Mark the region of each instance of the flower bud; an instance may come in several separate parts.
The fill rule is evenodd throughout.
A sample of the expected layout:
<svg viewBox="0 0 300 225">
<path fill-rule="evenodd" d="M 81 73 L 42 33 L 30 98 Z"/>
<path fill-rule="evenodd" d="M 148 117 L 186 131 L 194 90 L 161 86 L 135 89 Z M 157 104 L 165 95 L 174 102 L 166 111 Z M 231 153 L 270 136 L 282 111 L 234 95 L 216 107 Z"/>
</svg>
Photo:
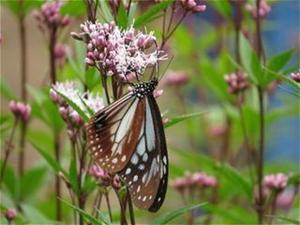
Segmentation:
<svg viewBox="0 0 300 225">
<path fill-rule="evenodd" d="M 83 120 L 77 112 L 73 110 L 70 114 L 69 117 L 70 115 L 71 120 L 76 126 L 80 126 L 83 125 L 84 121 Z"/>
<path fill-rule="evenodd" d="M 291 75 L 291 80 L 292 78 L 295 82 L 300 83 L 300 71 L 292 73 L 291 73 L 290 77 Z"/>
<path fill-rule="evenodd" d="M 225 77 L 224 78 L 227 83 L 229 87 L 228 88 L 229 93 L 233 94 L 237 94 L 238 93 L 246 90 L 249 86 L 249 84 L 247 80 L 246 76 L 240 73 L 230 73 L 232 74 L 225 75 Z"/>
<path fill-rule="evenodd" d="M 5 218 L 8 219 L 6 220 L 10 222 L 13 221 L 16 217 L 17 213 L 15 209 L 11 208 L 7 209 L 5 213 Z"/>
<path fill-rule="evenodd" d="M 163 89 L 159 89 L 161 90 L 154 90 L 153 93 L 154 98 L 156 98 L 160 97 L 163 93 L 164 92 Z"/>
<path fill-rule="evenodd" d="M 31 106 L 28 104 L 27 104 L 20 102 L 10 101 L 9 106 L 10 110 L 15 116 L 15 117 L 20 119 L 24 122 L 27 122 L 29 120 L 31 113 Z"/>
</svg>

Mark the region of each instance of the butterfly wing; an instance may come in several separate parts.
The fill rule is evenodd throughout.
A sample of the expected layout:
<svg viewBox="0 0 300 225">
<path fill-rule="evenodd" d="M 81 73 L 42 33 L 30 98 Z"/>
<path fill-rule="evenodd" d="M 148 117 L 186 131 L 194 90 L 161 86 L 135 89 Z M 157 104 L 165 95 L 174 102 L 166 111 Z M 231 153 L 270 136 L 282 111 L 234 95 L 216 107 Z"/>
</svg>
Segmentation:
<svg viewBox="0 0 300 225">
<path fill-rule="evenodd" d="M 88 147 L 92 154 L 95 161 L 104 169 L 113 174 L 123 169 L 130 159 L 136 147 L 141 127 L 144 123 L 140 122 L 144 120 L 144 112 L 145 108 L 143 99 L 140 99 L 131 94 L 126 95 L 109 106 L 101 110 L 94 115 L 86 126 Z"/>
<path fill-rule="evenodd" d="M 124 169 L 119 174 L 127 185 L 133 201 L 137 207 L 143 208 L 155 212 L 160 208 L 164 200 L 167 188 L 168 176 L 168 159 L 165 136 L 160 112 L 157 104 L 153 96 L 151 95 L 145 97 L 145 114 L 137 144 L 135 151 L 132 155 L 130 160 Z"/>
</svg>

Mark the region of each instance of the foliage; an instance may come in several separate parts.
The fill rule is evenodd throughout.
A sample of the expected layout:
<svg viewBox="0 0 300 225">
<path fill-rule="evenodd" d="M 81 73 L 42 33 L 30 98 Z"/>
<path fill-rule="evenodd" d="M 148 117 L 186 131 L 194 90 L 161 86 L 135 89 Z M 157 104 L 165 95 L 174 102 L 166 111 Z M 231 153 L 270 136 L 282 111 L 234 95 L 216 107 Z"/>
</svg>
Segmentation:
<svg viewBox="0 0 300 225">
<path fill-rule="evenodd" d="M 14 17 L 19 25 L 26 20 L 25 29 L 29 38 L 28 32 L 45 37 L 45 50 L 49 56 L 49 64 L 42 65 L 46 72 L 43 85 L 34 85 L 28 78 L 44 76 L 35 73 L 35 66 L 27 71 L 31 73 L 21 79 L 21 73 L 14 75 L 16 82 L 3 69 L 0 85 L 2 107 L 0 118 L 1 150 L 0 204 L 1 224 L 11 224 L 7 215 L 10 209 L 17 209 L 17 216 L 11 220 L 13 224 L 52 224 L 65 223 L 106 225 L 115 224 L 168 224 L 172 223 L 185 224 L 276 224 L 280 222 L 299 224 L 296 211 L 299 206 L 299 187 L 300 177 L 297 159 L 281 159 L 280 155 L 285 155 L 290 145 L 298 140 L 296 132 L 290 132 L 299 122 L 299 81 L 290 75 L 299 69 L 299 51 L 289 42 L 289 48 L 276 53 L 270 48 L 268 35 L 261 40 L 261 32 L 277 28 L 279 22 L 264 16 L 257 18 L 253 9 L 255 1 L 212 1 L 202 2 L 166 0 L 162 1 L 114 1 L 92 0 L 65 1 L 53 12 L 70 19 L 58 28 L 49 22 L 44 28 L 29 21 L 36 10 L 40 10 L 45 0 L 1 1 L 10 17 Z M 96 164 L 88 153 L 87 135 L 84 127 L 96 110 L 89 100 L 94 96 L 101 109 L 128 92 L 130 82 L 135 83 L 138 79 L 147 80 L 154 76 L 162 77 L 157 89 L 164 89 L 164 94 L 156 99 L 160 108 L 167 140 L 169 160 L 169 185 L 164 204 L 157 214 L 136 208 L 123 180 L 118 180 L 115 175 L 92 170 Z M 133 29 L 141 32 L 138 53 L 145 51 L 147 56 L 152 51 L 157 54 L 157 65 L 147 65 L 144 74 L 136 76 L 129 81 L 114 74 L 107 76 L 109 61 L 96 60 L 95 64 L 87 62 L 89 58 L 99 57 L 99 50 L 89 43 L 95 34 L 84 32 L 86 17 L 102 23 L 115 24 L 123 35 Z M 10 101 L 25 102 L 31 105 L 30 121 L 22 121 L 9 105 Z M 69 90 L 59 89 L 55 84 L 66 81 L 78 83 L 82 95 L 72 95 Z M 33 52 L 22 54 L 24 48 L 20 48 L 21 58 L 25 56 L 32 62 L 43 56 Z M 3 29 L 0 44 L 4 46 L 10 41 L 7 36 L 8 32 Z M 288 204 L 280 206 L 280 199 L 286 193 L 290 198 Z M 267 185 L 266 178 L 270 175 L 281 180 Z M 68 46 L 59 57 L 57 47 L 62 43 Z M 15 60 L 6 64 L 2 67 L 14 69 Z M 271 7 L 282 7 L 286 2 L 277 1 Z M 24 151 L 26 166 L 22 169 L 21 156 Z M 281 153 L 275 151 L 278 143 L 283 148 Z M 13 88 L 21 84 L 22 94 Z M 32 39 L 27 39 L 26 47 L 32 46 Z M 102 49 L 105 54 L 116 45 Z M 130 75 L 132 68 L 128 67 L 126 76 Z M 22 39 L 22 32 L 13 35 Z M 265 200 L 259 193 L 260 188 L 265 195 Z M 256 208 L 263 207 L 262 216 Z M 258 46 L 258 40 L 262 41 L 262 50 Z M 11 52 L 20 51 L 9 46 Z M 278 161 L 271 160 L 270 156 L 277 157 Z M 59 219 L 57 207 L 63 216 Z M 142 43 L 149 41 L 151 48 Z M 9 19 L 3 18 L 4 23 L 9 23 Z M 275 187 L 279 183 L 285 187 Z"/>
</svg>

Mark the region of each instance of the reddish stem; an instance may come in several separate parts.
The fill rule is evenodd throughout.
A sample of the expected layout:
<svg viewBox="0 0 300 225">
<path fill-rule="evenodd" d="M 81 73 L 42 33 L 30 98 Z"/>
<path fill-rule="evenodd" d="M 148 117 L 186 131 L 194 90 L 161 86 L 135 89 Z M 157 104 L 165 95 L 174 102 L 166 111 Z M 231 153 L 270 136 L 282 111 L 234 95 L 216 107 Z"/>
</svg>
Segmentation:
<svg viewBox="0 0 300 225">
<path fill-rule="evenodd" d="M 27 79 L 27 51 L 26 38 L 25 19 L 23 1 L 24 0 L 20 0 L 19 3 L 20 10 L 19 21 L 19 27 L 20 47 L 20 51 L 21 59 L 20 57 L 21 75 L 21 98 L 22 102 L 26 103 L 27 101 L 27 93 L 26 89 Z M 20 137 L 19 148 L 20 148 L 18 162 L 18 172 L 21 177 L 24 173 L 25 161 L 25 140 L 27 124 L 26 122 L 22 122 L 21 127 Z"/>
</svg>

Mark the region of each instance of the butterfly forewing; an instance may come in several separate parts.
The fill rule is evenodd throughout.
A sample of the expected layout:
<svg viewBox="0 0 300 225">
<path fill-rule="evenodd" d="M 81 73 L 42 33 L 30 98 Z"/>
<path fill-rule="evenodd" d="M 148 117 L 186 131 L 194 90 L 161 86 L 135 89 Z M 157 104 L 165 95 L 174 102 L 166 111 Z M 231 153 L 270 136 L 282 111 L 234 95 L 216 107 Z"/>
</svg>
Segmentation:
<svg viewBox="0 0 300 225">
<path fill-rule="evenodd" d="M 96 162 L 104 169 L 111 173 L 115 173 L 123 169 L 128 162 L 136 146 L 141 124 L 139 121 L 143 121 L 144 102 L 134 97 L 129 98 L 125 96 L 112 105 L 98 112 L 92 118 L 86 127 L 87 133 L 87 138 L 88 146 Z"/>
</svg>

